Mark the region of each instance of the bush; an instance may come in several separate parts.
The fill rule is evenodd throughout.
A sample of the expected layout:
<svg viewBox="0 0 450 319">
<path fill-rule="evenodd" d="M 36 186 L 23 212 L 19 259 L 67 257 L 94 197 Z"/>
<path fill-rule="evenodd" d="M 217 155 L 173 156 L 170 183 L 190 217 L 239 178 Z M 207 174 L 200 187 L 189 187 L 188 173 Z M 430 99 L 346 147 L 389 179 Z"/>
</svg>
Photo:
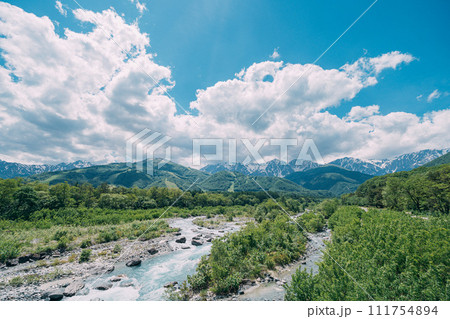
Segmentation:
<svg viewBox="0 0 450 319">
<path fill-rule="evenodd" d="M 80 256 L 79 261 L 79 263 L 88 262 L 90 259 L 91 254 L 91 250 L 89 249 L 83 249 Z"/>
<path fill-rule="evenodd" d="M 85 239 L 87 240 L 83 240 L 80 246 L 80 248 L 84 249 L 89 247 L 93 244 L 92 243 L 90 239 Z"/>
<path fill-rule="evenodd" d="M 10 287 L 11 286 L 18 287 L 23 285 L 24 283 L 24 281 L 22 277 L 16 277 L 12 278 L 9 282 Z"/>
<path fill-rule="evenodd" d="M 319 232 L 323 230 L 325 226 L 325 220 L 322 214 L 311 212 L 307 213 L 305 213 L 300 216 L 297 220 L 298 224 L 302 226 L 302 228 L 308 232 L 314 233 Z"/>
<path fill-rule="evenodd" d="M 11 241 L 3 241 L 5 242 L 0 242 L 0 262 L 5 262 L 10 259 L 12 259 L 18 257 L 19 253 L 19 244 Z"/>
</svg>

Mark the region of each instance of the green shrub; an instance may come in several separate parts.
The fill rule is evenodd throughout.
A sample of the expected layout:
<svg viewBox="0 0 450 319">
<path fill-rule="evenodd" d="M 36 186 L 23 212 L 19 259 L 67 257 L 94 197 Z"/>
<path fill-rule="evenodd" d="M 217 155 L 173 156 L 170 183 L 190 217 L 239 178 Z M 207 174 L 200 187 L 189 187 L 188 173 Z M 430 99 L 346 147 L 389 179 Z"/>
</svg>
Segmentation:
<svg viewBox="0 0 450 319">
<path fill-rule="evenodd" d="M 24 283 L 24 281 L 22 277 L 16 277 L 12 278 L 9 282 L 10 287 L 11 286 L 18 287 L 23 285 Z"/>
<path fill-rule="evenodd" d="M 0 262 L 5 262 L 10 259 L 12 259 L 18 257 L 19 253 L 19 244 L 11 241 L 5 241 L 1 242 L 0 240 Z"/>
<path fill-rule="evenodd" d="M 297 220 L 297 222 L 302 228 L 308 232 L 314 233 L 319 232 L 323 230 L 325 226 L 325 220 L 322 214 L 311 212 L 307 213 L 305 213 L 300 216 Z"/>
<path fill-rule="evenodd" d="M 93 244 L 92 243 L 90 239 L 85 239 L 87 240 L 83 240 L 80 246 L 80 248 L 84 249 L 89 247 Z"/>
<path fill-rule="evenodd" d="M 88 262 L 90 259 L 91 254 L 91 250 L 89 249 L 83 249 L 80 256 L 79 261 L 79 263 Z"/>
</svg>

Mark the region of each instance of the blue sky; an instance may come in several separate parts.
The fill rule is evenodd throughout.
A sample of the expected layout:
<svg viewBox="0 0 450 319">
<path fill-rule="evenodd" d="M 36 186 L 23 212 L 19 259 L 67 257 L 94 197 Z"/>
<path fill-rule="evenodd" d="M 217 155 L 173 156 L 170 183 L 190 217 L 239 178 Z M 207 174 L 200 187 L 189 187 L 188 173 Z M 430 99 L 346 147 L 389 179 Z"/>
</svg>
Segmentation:
<svg viewBox="0 0 450 319">
<path fill-rule="evenodd" d="M 131 22 L 139 18 L 139 28 L 150 35 L 151 50 L 158 53 L 156 61 L 173 69 L 173 78 L 177 84 L 170 94 L 182 105 L 188 107 L 190 101 L 194 100 L 196 90 L 208 87 L 219 81 L 228 79 L 245 67 L 266 60 L 276 47 L 282 60 L 291 63 L 311 63 L 374 1 L 338 1 L 332 0 L 310 1 L 283 1 L 282 5 L 278 1 L 255 0 L 242 1 L 236 0 L 223 1 L 219 0 L 174 0 L 140 1 L 148 7 L 141 15 L 130 1 L 89 1 L 77 0 L 79 4 L 89 10 L 100 11 L 112 7 L 124 15 L 126 21 Z M 394 50 L 410 53 L 419 60 L 399 71 L 387 71 L 378 85 L 362 92 L 350 103 L 346 103 L 332 112 L 341 115 L 347 113 L 352 105 L 382 104 L 381 112 L 406 111 L 419 114 L 448 107 L 450 96 L 443 96 L 432 104 L 427 103 L 426 96 L 436 89 L 443 92 L 450 91 L 449 72 L 450 68 L 448 32 L 450 28 L 450 1 L 392 1 L 380 0 L 371 9 L 317 64 L 325 68 L 337 68 L 348 62 L 354 61 L 363 55 L 374 56 Z M 53 1 L 20 1 L 8 1 L 38 16 L 45 15 L 60 23 L 59 31 L 66 27 L 81 31 L 85 30 L 70 14 L 64 18 L 57 10 Z M 61 1 L 68 8 L 75 9 L 79 6 L 71 0 Z M 419 95 L 425 96 L 419 101 L 415 98 Z"/>
<path fill-rule="evenodd" d="M 196 91 L 213 87 L 219 82 L 230 80 L 243 69 L 267 61 L 282 61 L 286 64 L 303 65 L 314 61 L 373 1 L 275 1 L 255 0 L 241 1 L 191 0 L 177 0 L 139 1 L 147 8 L 139 12 L 135 1 L 128 0 L 112 1 L 76 0 L 86 11 L 99 12 L 111 8 L 129 25 L 136 21 L 141 33 L 147 33 L 150 40 L 150 47 L 145 48 L 147 53 L 158 54 L 152 58 L 156 64 L 168 68 L 171 73 L 169 78 L 176 84 L 167 89 L 180 105 L 187 109 L 192 102 L 197 100 Z M 414 60 L 387 68 L 377 75 L 377 83 L 344 97 L 320 110 L 342 119 L 356 106 L 378 105 L 378 115 L 400 112 L 422 116 L 433 111 L 447 110 L 450 101 L 449 62 L 450 51 L 448 38 L 450 1 L 395 1 L 379 0 L 316 64 L 325 70 L 339 69 L 347 63 L 351 64 L 361 58 L 371 58 L 395 51 L 410 55 Z M 68 14 L 61 14 L 55 6 L 55 1 L 20 1 L 6 1 L 38 17 L 48 16 L 55 26 L 55 33 L 63 39 L 65 27 L 77 33 L 84 34 L 91 32 L 95 26 L 91 23 L 82 22 L 70 11 L 80 8 L 73 0 L 61 0 L 62 7 Z M 382 150 L 377 153 L 360 152 L 356 142 L 355 149 L 331 149 L 328 145 L 323 146 L 325 153 L 336 156 L 348 153 L 368 157 L 386 157 L 395 155 L 394 147 Z M 5 156 L 26 160 L 51 160 L 45 156 L 27 156 L 27 146 L 23 145 L 15 150 L 2 152 Z M 448 140 L 443 137 L 438 142 L 406 147 L 401 151 L 413 151 L 422 147 L 445 146 Z M 65 153 L 61 148 L 60 160 L 75 158 L 75 147 Z M 98 157 L 87 151 L 79 152 L 80 157 Z M 279 52 L 279 57 L 274 59 L 269 56 L 275 51 Z M 202 111 L 200 107 L 193 110 L 194 115 Z M 178 114 L 185 113 L 177 105 Z M 115 152 L 108 148 L 110 155 Z"/>
</svg>

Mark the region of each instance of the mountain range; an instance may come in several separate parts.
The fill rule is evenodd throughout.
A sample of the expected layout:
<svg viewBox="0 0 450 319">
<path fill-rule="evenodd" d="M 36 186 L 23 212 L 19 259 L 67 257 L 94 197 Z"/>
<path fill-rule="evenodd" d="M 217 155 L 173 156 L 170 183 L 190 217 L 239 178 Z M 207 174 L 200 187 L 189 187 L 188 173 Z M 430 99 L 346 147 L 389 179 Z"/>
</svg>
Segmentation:
<svg viewBox="0 0 450 319">
<path fill-rule="evenodd" d="M 24 164 L 4 161 L 0 160 L 0 178 L 6 179 L 7 178 L 24 177 L 47 172 L 62 171 L 92 166 L 92 164 L 88 162 L 84 161 L 77 161 L 70 163 L 61 163 L 53 165 L 46 164 L 38 165 L 33 164 L 31 165 Z"/>
<path fill-rule="evenodd" d="M 341 158 L 327 163 L 327 165 L 333 165 L 341 167 L 351 171 L 354 171 L 370 175 L 383 175 L 399 171 L 408 171 L 423 165 L 443 155 L 448 153 L 450 149 L 444 149 L 440 150 L 425 150 L 401 155 L 392 159 L 374 160 L 366 160 L 349 157 Z M 232 164 L 223 163 L 211 164 L 204 167 L 200 170 L 210 173 L 215 173 L 221 171 L 235 171 L 246 175 L 259 176 L 271 176 L 284 177 L 292 173 L 305 171 L 321 166 L 314 162 L 304 160 L 301 164 L 297 165 L 295 160 L 286 163 L 276 159 L 263 164 L 257 164 L 253 163 L 245 165 L 240 163 Z"/>
<path fill-rule="evenodd" d="M 330 192 L 319 190 L 309 190 L 293 182 L 286 179 L 277 177 L 255 176 L 250 176 L 235 172 L 222 171 L 217 173 L 212 174 L 180 165 L 172 162 L 168 162 L 160 168 L 157 168 L 160 161 L 155 159 L 152 163 L 154 168 L 152 176 L 136 169 L 136 163 L 131 168 L 125 163 L 116 163 L 69 170 L 70 171 L 48 172 L 39 174 L 29 177 L 30 180 L 38 181 L 52 185 L 59 183 L 68 182 L 71 184 L 76 184 L 89 183 L 95 186 L 105 183 L 118 186 L 146 188 L 154 186 L 160 187 L 177 188 L 183 190 L 224 191 L 262 191 L 285 192 L 294 193 L 305 196 L 333 196 Z M 147 162 L 144 160 L 143 167 L 147 167 Z"/>
<path fill-rule="evenodd" d="M 407 171 L 434 160 L 438 163 L 449 156 L 448 149 L 443 150 L 428 150 L 402 155 L 390 160 L 368 161 L 351 158 L 344 158 L 322 165 L 309 161 L 305 161 L 298 165 L 293 161 L 286 163 L 276 160 L 263 164 L 250 164 L 246 165 L 239 163 L 231 165 L 222 163 L 206 166 L 200 170 L 187 167 L 171 162 L 167 163 L 160 168 L 156 168 L 161 160 L 155 160 L 150 163 L 154 165 L 154 174 L 150 175 L 136 169 L 136 162 L 131 168 L 125 163 L 116 163 L 104 165 L 93 165 L 87 162 L 79 161 L 67 164 L 63 163 L 55 165 L 27 165 L 0 161 L 0 178 L 27 177 L 31 180 L 52 184 L 67 182 L 72 184 L 81 183 L 89 183 L 95 186 L 105 183 L 118 186 L 146 188 L 154 186 L 162 187 L 210 191 L 262 191 L 261 187 L 267 191 L 296 193 L 305 196 L 337 196 L 354 191 L 361 184 L 373 176 L 398 171 Z M 442 154 L 447 154 L 437 159 Z M 148 163 L 144 161 L 144 167 Z"/>
<path fill-rule="evenodd" d="M 401 155 L 392 159 L 376 160 L 363 160 L 347 157 L 335 160 L 329 163 L 354 171 L 356 171 L 372 175 L 382 175 L 402 171 L 408 171 L 423 165 L 431 161 L 448 153 L 450 149 L 437 150 L 429 150 L 429 149 L 411 153 Z"/>
<path fill-rule="evenodd" d="M 225 171 L 236 172 L 246 175 L 255 176 L 270 176 L 283 177 L 295 172 L 304 171 L 313 168 L 321 166 L 315 162 L 309 161 L 303 161 L 301 164 L 297 165 L 295 160 L 293 160 L 288 163 L 283 162 L 277 159 L 275 159 L 266 163 L 260 164 L 252 163 L 244 165 L 245 164 L 239 163 L 231 164 L 227 163 L 223 163 L 211 164 L 201 168 L 202 171 L 210 173 L 216 173 L 221 171 Z"/>
</svg>

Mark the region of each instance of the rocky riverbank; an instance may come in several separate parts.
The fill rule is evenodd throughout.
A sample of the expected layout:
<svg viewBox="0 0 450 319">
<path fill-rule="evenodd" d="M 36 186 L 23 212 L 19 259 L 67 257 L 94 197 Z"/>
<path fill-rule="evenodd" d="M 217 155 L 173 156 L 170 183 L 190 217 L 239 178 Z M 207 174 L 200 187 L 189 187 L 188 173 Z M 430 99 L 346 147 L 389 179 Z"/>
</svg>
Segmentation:
<svg viewBox="0 0 450 319">
<path fill-rule="evenodd" d="M 262 277 L 253 280 L 249 279 L 245 279 L 241 284 L 239 291 L 235 294 L 226 296 L 218 296 L 208 291 L 207 296 L 194 295 L 190 300 L 223 300 L 228 301 L 232 300 L 247 301 L 279 301 L 284 300 L 285 290 L 284 285 L 290 282 L 293 275 L 299 267 L 317 274 L 318 268 L 317 264 L 320 260 L 322 255 L 322 251 L 325 247 L 325 241 L 330 240 L 330 229 L 319 233 L 309 234 L 305 252 L 303 256 L 298 260 L 288 265 L 282 266 L 277 266 L 275 270 L 266 272 Z"/>
<path fill-rule="evenodd" d="M 178 250 L 185 250 L 211 242 L 214 238 L 222 236 L 234 226 L 245 222 L 239 218 L 232 222 L 218 222 L 214 230 L 197 226 L 192 222 L 196 219 L 204 219 L 198 218 L 167 220 L 172 228 L 178 228 L 174 232 L 166 234 L 158 238 L 143 241 L 123 239 L 118 241 L 90 246 L 91 257 L 89 262 L 81 263 L 74 256 L 80 256 L 81 249 L 60 253 L 48 254 L 38 258 L 28 258 L 28 260 L 14 261 L 8 265 L 2 265 L 0 269 L 0 300 L 59 300 L 75 295 L 82 289 L 86 290 L 85 283 L 89 278 L 105 275 L 113 271 L 117 263 L 123 263 L 130 267 L 135 267 L 140 265 L 142 261 L 160 256 Z M 115 285 L 126 285 L 127 278 L 115 276 L 101 287 L 92 287 L 93 289 L 106 290 Z M 120 253 L 116 250 L 120 246 Z"/>
</svg>

